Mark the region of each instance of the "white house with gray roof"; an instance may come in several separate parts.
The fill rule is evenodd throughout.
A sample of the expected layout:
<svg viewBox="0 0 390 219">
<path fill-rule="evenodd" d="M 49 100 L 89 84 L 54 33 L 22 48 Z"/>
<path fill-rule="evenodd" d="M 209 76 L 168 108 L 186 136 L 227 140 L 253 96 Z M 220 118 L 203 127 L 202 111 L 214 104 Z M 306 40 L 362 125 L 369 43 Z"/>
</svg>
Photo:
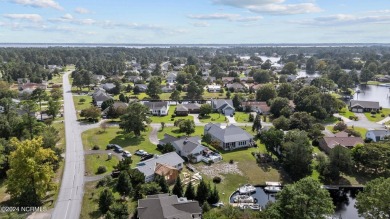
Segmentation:
<svg viewBox="0 0 390 219">
<path fill-rule="evenodd" d="M 366 139 L 370 139 L 374 142 L 376 142 L 380 141 L 385 140 L 385 137 L 390 137 L 390 130 L 382 129 L 384 130 L 370 130 L 366 132 Z"/>
<path fill-rule="evenodd" d="M 209 123 L 205 125 L 204 130 L 204 135 L 205 135 L 209 134 L 211 137 L 213 141 L 217 141 L 220 142 L 220 147 L 225 150 L 232 150 L 240 148 L 250 147 L 254 145 L 254 143 L 253 136 L 241 128 L 234 125 L 229 125 L 225 127 L 218 123 L 217 124 Z"/>
<path fill-rule="evenodd" d="M 168 134 L 164 134 L 164 139 L 163 139 L 158 142 L 162 145 L 164 145 L 170 143 L 175 149 L 177 154 L 183 157 L 190 159 L 194 162 L 200 162 L 202 159 L 202 153 L 206 148 L 201 143 L 201 139 L 199 136 L 189 137 L 185 137 L 177 138 Z"/>
<path fill-rule="evenodd" d="M 233 103 L 231 99 L 212 99 L 211 101 L 212 109 L 215 111 L 222 113 L 226 116 L 230 116 L 234 114 L 235 110 L 233 106 Z"/>
<path fill-rule="evenodd" d="M 169 103 L 164 101 L 159 101 L 161 102 L 144 102 L 144 105 L 148 107 L 150 111 L 151 114 L 157 116 L 164 116 L 168 114 L 169 108 Z"/>
<path fill-rule="evenodd" d="M 175 152 L 172 152 L 161 155 L 156 155 L 154 158 L 138 163 L 136 169 L 137 169 L 142 173 L 144 174 L 145 178 L 145 182 L 149 182 L 153 181 L 155 176 L 155 172 L 157 164 L 161 164 L 169 166 L 175 168 L 180 171 L 183 167 L 184 160 Z"/>
</svg>

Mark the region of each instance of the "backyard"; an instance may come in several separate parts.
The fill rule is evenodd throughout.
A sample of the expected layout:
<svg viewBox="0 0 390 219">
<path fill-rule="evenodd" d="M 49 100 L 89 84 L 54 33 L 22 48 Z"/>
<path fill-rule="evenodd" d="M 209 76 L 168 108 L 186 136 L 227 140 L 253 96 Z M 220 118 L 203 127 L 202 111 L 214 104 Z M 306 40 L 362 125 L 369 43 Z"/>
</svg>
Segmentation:
<svg viewBox="0 0 390 219">
<path fill-rule="evenodd" d="M 163 139 L 164 138 L 164 134 L 168 134 L 173 136 L 178 137 L 186 135 L 185 133 L 180 133 L 178 127 L 174 127 L 170 126 L 171 127 L 165 127 L 164 130 L 161 130 L 161 128 L 158 132 L 158 137 L 159 139 Z M 196 126 L 195 128 L 195 132 L 190 135 L 191 136 L 202 136 L 204 132 L 204 127 L 202 126 Z"/>
</svg>

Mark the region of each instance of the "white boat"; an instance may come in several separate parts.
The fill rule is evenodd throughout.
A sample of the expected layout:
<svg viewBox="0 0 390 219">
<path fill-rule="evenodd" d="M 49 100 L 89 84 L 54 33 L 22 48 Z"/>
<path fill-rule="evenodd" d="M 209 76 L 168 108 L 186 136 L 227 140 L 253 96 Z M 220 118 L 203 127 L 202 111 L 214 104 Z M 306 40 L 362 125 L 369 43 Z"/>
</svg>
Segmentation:
<svg viewBox="0 0 390 219">
<path fill-rule="evenodd" d="M 241 187 L 239 187 L 238 192 L 239 190 L 239 194 L 249 194 L 254 193 L 256 192 L 256 188 L 253 185 L 247 184 Z"/>
<path fill-rule="evenodd" d="M 249 205 L 249 207 L 252 211 L 253 210 L 261 211 L 261 206 L 258 204 L 252 204 L 254 205 Z"/>
<path fill-rule="evenodd" d="M 264 187 L 264 190 L 267 192 L 275 192 L 273 193 L 281 191 L 281 187 L 277 186 L 268 186 Z"/>
<path fill-rule="evenodd" d="M 238 195 L 233 198 L 233 202 L 238 203 L 254 203 L 254 198 L 250 196 L 246 195 Z"/>
</svg>

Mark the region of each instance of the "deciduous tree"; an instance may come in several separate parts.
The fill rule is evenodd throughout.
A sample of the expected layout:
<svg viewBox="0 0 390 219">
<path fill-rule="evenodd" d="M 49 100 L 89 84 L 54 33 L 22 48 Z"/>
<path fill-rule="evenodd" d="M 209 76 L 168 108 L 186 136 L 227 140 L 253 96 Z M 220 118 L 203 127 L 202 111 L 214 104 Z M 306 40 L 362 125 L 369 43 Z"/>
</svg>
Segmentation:
<svg viewBox="0 0 390 219">
<path fill-rule="evenodd" d="M 121 116 L 121 121 L 119 124 L 120 128 L 126 132 L 128 133 L 133 131 L 136 136 L 140 136 L 142 131 L 145 131 L 145 124 L 150 123 L 150 118 L 149 120 L 148 114 L 149 110 L 148 107 L 142 104 L 138 103 L 131 103 L 129 106 L 125 115 Z"/>
</svg>

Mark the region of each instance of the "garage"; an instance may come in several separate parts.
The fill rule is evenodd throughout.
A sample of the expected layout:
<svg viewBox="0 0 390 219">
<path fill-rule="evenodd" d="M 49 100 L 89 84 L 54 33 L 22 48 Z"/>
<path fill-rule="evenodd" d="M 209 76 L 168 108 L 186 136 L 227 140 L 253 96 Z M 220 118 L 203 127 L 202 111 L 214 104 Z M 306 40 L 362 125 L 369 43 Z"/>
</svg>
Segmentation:
<svg viewBox="0 0 390 219">
<path fill-rule="evenodd" d="M 353 109 L 352 107 L 352 112 L 356 112 L 361 113 L 363 112 L 363 108 L 358 107 L 354 107 Z"/>
<path fill-rule="evenodd" d="M 229 116 L 233 114 L 234 113 L 234 109 L 229 107 L 226 107 L 223 111 L 225 116 Z"/>
</svg>

